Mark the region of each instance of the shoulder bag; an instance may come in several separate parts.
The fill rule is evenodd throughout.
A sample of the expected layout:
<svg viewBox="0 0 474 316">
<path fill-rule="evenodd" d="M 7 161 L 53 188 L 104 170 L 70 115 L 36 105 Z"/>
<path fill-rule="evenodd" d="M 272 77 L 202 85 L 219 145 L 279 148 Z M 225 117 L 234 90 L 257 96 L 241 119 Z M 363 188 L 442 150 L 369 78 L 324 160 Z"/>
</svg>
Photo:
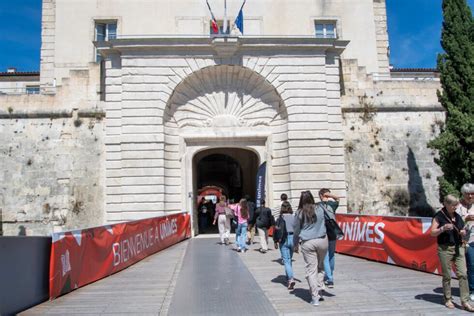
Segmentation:
<svg viewBox="0 0 474 316">
<path fill-rule="evenodd" d="M 328 240 L 332 241 L 337 240 L 342 240 L 344 237 L 344 233 L 335 220 L 330 217 L 327 213 L 328 212 L 329 212 L 326 207 L 322 204 L 320 204 L 323 209 L 324 213 L 326 230 L 328 238 Z"/>
</svg>

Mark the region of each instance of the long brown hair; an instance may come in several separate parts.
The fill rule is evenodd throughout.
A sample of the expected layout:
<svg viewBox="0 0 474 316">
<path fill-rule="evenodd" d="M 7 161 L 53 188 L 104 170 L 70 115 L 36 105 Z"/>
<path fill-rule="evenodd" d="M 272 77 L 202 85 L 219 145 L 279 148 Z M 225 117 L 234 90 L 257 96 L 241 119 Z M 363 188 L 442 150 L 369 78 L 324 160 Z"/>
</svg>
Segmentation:
<svg viewBox="0 0 474 316">
<path fill-rule="evenodd" d="M 301 215 L 301 219 L 303 223 L 314 223 L 317 221 L 317 217 L 315 211 L 315 201 L 313 196 L 310 191 L 304 191 L 302 192 L 301 192 L 298 209 Z"/>
<path fill-rule="evenodd" d="M 240 212 L 242 218 L 248 218 L 249 216 L 248 201 L 245 199 L 241 199 L 239 203 L 241 207 Z"/>
</svg>

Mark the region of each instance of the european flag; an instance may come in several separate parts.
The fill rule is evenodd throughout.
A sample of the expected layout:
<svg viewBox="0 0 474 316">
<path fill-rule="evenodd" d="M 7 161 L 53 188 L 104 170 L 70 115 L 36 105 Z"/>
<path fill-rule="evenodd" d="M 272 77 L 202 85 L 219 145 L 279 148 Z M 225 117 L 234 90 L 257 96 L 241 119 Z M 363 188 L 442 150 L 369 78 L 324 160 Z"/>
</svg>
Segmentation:
<svg viewBox="0 0 474 316">
<path fill-rule="evenodd" d="M 241 34 L 244 34 L 243 15 L 243 8 L 241 8 L 237 17 L 234 22 L 235 26 L 239 29 Z"/>
</svg>

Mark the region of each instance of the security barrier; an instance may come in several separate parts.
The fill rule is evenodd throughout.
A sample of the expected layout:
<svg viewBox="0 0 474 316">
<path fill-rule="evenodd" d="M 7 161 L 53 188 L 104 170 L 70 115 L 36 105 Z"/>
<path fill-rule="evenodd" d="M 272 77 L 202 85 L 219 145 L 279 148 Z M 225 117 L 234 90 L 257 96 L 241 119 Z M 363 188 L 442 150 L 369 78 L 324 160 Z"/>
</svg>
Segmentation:
<svg viewBox="0 0 474 316">
<path fill-rule="evenodd" d="M 73 290 L 122 270 L 148 256 L 183 240 L 191 237 L 190 217 L 188 213 L 181 213 L 173 215 L 165 216 L 87 229 L 53 234 L 53 241 L 51 249 L 49 292 L 50 300 Z"/>
<path fill-rule="evenodd" d="M 343 254 L 347 254 L 372 260 L 432 273 L 437 274 L 441 274 L 441 267 L 437 255 L 437 242 L 436 238 L 430 236 L 431 218 L 407 217 L 336 214 L 337 221 L 344 233 L 344 239 L 337 242 L 336 251 Z"/>
</svg>

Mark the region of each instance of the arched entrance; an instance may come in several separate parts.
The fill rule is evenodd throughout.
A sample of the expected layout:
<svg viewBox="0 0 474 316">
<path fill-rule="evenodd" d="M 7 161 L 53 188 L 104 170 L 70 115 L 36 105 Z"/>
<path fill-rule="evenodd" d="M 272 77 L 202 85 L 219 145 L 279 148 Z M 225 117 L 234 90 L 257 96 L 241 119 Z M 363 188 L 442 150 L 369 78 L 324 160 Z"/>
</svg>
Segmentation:
<svg viewBox="0 0 474 316">
<path fill-rule="evenodd" d="M 193 180 L 194 196 L 196 196 L 196 206 L 193 213 L 194 222 L 199 224 L 199 233 L 213 233 L 217 232 L 217 228 L 211 226 L 214 209 L 213 203 L 217 202 L 218 196 L 222 194 L 226 195 L 230 201 L 237 202 L 247 194 L 253 201 L 255 197 L 255 180 L 259 163 L 259 159 L 256 153 L 248 149 L 236 148 L 213 148 L 198 152 L 193 159 Z M 198 213 L 199 203 L 203 197 L 208 201 L 206 205 L 206 213 Z"/>
<path fill-rule="evenodd" d="M 264 77 L 255 71 L 246 67 L 235 65 L 215 65 L 202 68 L 185 77 L 175 88 L 167 103 L 163 118 L 164 146 L 164 157 L 163 161 L 164 177 L 165 207 L 167 211 L 185 210 L 193 214 L 192 219 L 193 234 L 198 233 L 198 221 L 196 215 L 198 182 L 197 165 L 200 160 L 212 154 L 229 156 L 239 162 L 242 171 L 254 170 L 252 176 L 242 175 L 242 181 L 249 181 L 249 189 L 244 185 L 241 189 L 233 188 L 233 198 L 239 198 L 244 194 L 255 195 L 255 174 L 259 163 L 267 161 L 266 178 L 266 194 L 267 202 L 270 207 L 281 193 L 290 191 L 290 181 L 287 112 L 283 100 L 274 86 Z M 241 161 L 253 161 L 251 169 L 244 167 L 242 162 L 232 154 L 232 150 L 242 153 L 250 152 L 252 158 L 246 157 Z M 230 164 L 231 160 L 222 156 L 215 156 L 201 162 L 212 166 L 212 159 Z M 206 172 L 207 176 L 212 180 L 212 173 Z M 201 175 L 200 184 L 206 176 Z M 274 183 L 274 169 L 276 178 Z"/>
</svg>

